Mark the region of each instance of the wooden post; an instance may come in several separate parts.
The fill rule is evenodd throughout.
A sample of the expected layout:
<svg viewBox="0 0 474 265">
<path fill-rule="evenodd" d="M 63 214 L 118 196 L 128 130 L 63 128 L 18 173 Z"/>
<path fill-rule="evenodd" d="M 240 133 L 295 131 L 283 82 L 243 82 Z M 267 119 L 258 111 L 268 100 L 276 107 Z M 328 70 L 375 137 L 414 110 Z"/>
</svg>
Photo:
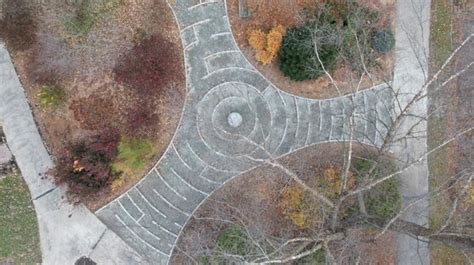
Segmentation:
<svg viewBox="0 0 474 265">
<path fill-rule="evenodd" d="M 246 0 L 239 0 L 239 17 L 243 18 L 250 17 L 250 12 L 248 11 L 247 4 Z"/>
</svg>

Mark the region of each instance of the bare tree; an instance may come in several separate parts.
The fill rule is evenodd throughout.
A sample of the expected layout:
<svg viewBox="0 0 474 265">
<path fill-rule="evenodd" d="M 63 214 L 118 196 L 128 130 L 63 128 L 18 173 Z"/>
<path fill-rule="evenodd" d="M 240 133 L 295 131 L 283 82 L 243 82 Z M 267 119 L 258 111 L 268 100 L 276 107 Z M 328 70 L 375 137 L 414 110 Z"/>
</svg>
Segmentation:
<svg viewBox="0 0 474 265">
<path fill-rule="evenodd" d="M 401 95 L 402 91 L 387 80 L 386 85 L 391 88 L 394 95 L 393 107 L 395 108 L 389 124 L 379 119 L 378 135 L 382 140 L 380 146 L 367 148 L 363 142 L 354 137 L 355 125 L 355 111 L 350 112 L 345 120 L 347 137 L 341 153 L 343 162 L 339 171 L 341 183 L 336 197 L 331 197 L 323 190 L 308 183 L 292 169 L 268 152 L 264 146 L 249 139 L 245 139 L 266 154 L 265 158 L 246 157 L 279 170 L 300 187 L 312 198 L 313 207 L 318 208 L 319 219 L 323 221 L 307 229 L 303 235 L 290 238 L 274 238 L 260 229 L 260 225 L 243 214 L 239 208 L 220 201 L 211 202 L 221 205 L 217 211 L 231 211 L 226 213 L 218 212 L 209 220 L 226 225 L 234 225 L 242 228 L 240 237 L 247 246 L 248 252 L 238 254 L 217 248 L 205 248 L 193 252 L 180 248 L 177 253 L 183 253 L 189 257 L 206 256 L 239 263 L 262 264 L 288 263 L 302 259 L 324 250 L 326 263 L 342 263 L 347 260 L 351 247 L 358 244 L 357 240 L 349 237 L 349 230 L 363 227 L 377 230 L 370 240 L 377 240 L 388 232 L 408 235 L 421 242 L 436 242 L 461 250 L 467 257 L 474 254 L 474 221 L 470 215 L 474 206 L 468 202 L 468 196 L 473 196 L 473 176 L 472 167 L 463 168 L 454 174 L 437 188 L 402 205 L 397 205 L 393 198 L 385 197 L 386 203 L 393 206 L 389 216 L 381 216 L 367 209 L 366 197 L 391 181 L 399 181 L 400 176 L 428 159 L 431 155 L 456 141 L 459 137 L 472 134 L 473 124 L 468 124 L 449 135 L 442 142 L 423 153 L 407 159 L 403 159 L 393 154 L 393 148 L 410 139 L 426 140 L 426 129 L 419 131 L 419 124 L 425 122 L 433 117 L 437 110 L 419 115 L 412 111 L 414 107 L 425 99 L 429 93 L 439 93 L 452 81 L 471 70 L 474 62 L 469 63 L 453 71 L 449 67 L 464 48 L 474 40 L 472 33 L 456 48 L 441 67 L 423 82 L 421 88 L 408 95 Z M 448 194 L 453 199 L 444 223 L 440 229 L 405 220 L 402 216 L 420 203 L 424 203 L 443 194 Z M 378 79 L 371 71 L 372 67 L 368 65 L 362 48 L 358 48 L 360 59 L 358 61 L 357 80 L 351 74 L 352 92 L 358 92 L 361 88 L 362 80 L 367 77 L 374 86 Z M 316 60 L 322 70 L 331 82 L 337 93 L 342 94 L 339 86 L 320 58 L 319 48 L 326 40 L 318 39 L 319 34 L 314 34 L 313 45 Z M 353 30 L 357 48 L 363 46 L 358 35 L 368 33 Z M 358 210 L 347 218 L 345 210 L 353 204 Z M 354 185 L 347 185 L 353 175 L 357 175 L 357 180 Z M 362 169 L 356 165 L 358 161 L 367 161 L 366 166 Z M 362 258 L 359 252 L 352 261 L 358 264 Z M 358 108 L 352 96 L 353 109 Z M 358 148 L 363 148 L 364 152 L 354 152 Z M 204 221 L 206 217 L 192 217 Z M 419 58 L 420 65 L 424 65 L 421 61 L 427 58 Z M 319 27 L 317 30 L 329 31 Z M 469 210 L 460 210 L 469 206 Z"/>
</svg>

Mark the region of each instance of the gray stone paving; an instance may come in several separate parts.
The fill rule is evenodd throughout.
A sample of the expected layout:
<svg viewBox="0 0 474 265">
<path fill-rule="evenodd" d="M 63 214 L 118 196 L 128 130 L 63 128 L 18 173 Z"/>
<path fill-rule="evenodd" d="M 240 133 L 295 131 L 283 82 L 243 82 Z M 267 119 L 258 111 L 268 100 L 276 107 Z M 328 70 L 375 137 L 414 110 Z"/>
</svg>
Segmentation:
<svg viewBox="0 0 474 265">
<path fill-rule="evenodd" d="M 327 100 L 313 100 L 295 96 L 282 92 L 265 79 L 246 59 L 237 47 L 230 30 L 225 4 L 222 0 L 210 1 L 177 0 L 174 10 L 179 24 L 184 49 L 188 87 L 187 99 L 182 120 L 176 135 L 164 156 L 140 183 L 100 210 L 95 213 L 105 224 L 139 253 L 155 264 L 167 264 L 180 233 L 191 215 L 210 194 L 230 179 L 260 165 L 261 158 L 268 158 L 262 148 L 276 157 L 283 156 L 302 148 L 318 143 L 349 140 L 349 115 L 354 112 L 354 141 L 370 145 L 380 145 L 392 118 L 393 93 L 385 84 L 359 93 Z M 237 113 L 241 119 L 237 126 L 233 122 Z"/>
</svg>

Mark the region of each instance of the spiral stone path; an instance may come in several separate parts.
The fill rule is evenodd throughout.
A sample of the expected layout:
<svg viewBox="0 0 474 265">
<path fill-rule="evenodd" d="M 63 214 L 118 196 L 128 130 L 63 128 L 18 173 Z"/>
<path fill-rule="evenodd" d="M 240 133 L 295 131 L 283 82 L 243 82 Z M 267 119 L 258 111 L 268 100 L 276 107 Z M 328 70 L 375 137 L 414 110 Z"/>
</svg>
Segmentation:
<svg viewBox="0 0 474 265">
<path fill-rule="evenodd" d="M 237 46 L 231 32 L 224 0 L 178 0 L 173 7 L 180 29 L 185 56 L 187 84 L 187 96 L 181 122 L 175 137 L 163 157 L 140 183 L 95 213 L 103 222 L 141 255 L 154 264 L 167 264 L 179 235 L 194 212 L 205 199 L 228 180 L 261 165 L 270 157 L 280 157 L 308 146 L 324 142 L 348 141 L 351 134 L 353 141 L 376 146 L 380 145 L 392 120 L 393 92 L 388 86 L 382 85 L 350 95 L 327 100 L 313 100 L 295 96 L 281 91 L 264 78 L 246 59 Z M 353 124 L 352 135 L 349 124 Z"/>
</svg>

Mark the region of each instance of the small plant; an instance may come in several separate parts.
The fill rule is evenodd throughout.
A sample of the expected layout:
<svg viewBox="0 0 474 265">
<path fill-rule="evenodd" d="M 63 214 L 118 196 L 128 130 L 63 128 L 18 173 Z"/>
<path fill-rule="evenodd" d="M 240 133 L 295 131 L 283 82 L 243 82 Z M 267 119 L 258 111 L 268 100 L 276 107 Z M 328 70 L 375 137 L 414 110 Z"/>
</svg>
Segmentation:
<svg viewBox="0 0 474 265">
<path fill-rule="evenodd" d="M 134 33 L 132 38 L 132 42 L 134 45 L 138 45 L 144 41 L 146 39 L 147 35 L 146 31 L 142 28 L 137 28 Z"/>
<path fill-rule="evenodd" d="M 40 90 L 37 96 L 39 100 L 40 105 L 43 109 L 47 109 L 53 107 L 57 107 L 61 105 L 65 100 L 65 93 L 63 89 L 59 86 L 55 85 L 44 85 Z"/>
<path fill-rule="evenodd" d="M 382 218 L 386 220 L 390 218 L 399 211 L 401 204 L 401 197 L 399 189 L 400 184 L 398 179 L 394 178 L 391 178 L 372 188 L 369 192 L 364 193 L 364 199 L 368 214 Z M 388 159 L 380 159 L 377 163 L 369 157 L 366 159 L 355 159 L 353 163 L 353 169 L 355 172 L 357 181 L 363 182 L 372 181 L 382 178 L 387 175 L 396 170 L 396 166 Z"/>
<path fill-rule="evenodd" d="M 401 207 L 401 196 L 399 190 L 400 182 L 396 179 L 392 178 L 387 180 L 370 190 L 370 192 L 365 193 L 364 196 L 368 214 L 376 216 L 387 220 L 394 216 L 397 212 L 398 213 Z"/>
<path fill-rule="evenodd" d="M 133 178 L 142 174 L 147 162 L 151 160 L 156 153 L 156 150 L 151 140 L 139 138 L 122 137 L 118 146 L 118 152 L 117 156 L 113 161 L 112 168 L 114 172 L 119 172 L 120 176 L 114 180 L 111 186 L 111 190 L 116 190 L 123 186 L 129 178 Z"/>
<path fill-rule="evenodd" d="M 90 0 L 85 0 L 79 2 L 75 8 L 76 8 L 74 15 L 70 19 L 66 21 L 65 26 L 67 31 L 76 35 L 85 35 L 90 32 L 96 20 L 96 16 L 93 11 L 92 5 Z"/>
<path fill-rule="evenodd" d="M 153 149 L 151 140 L 136 138 L 125 138 L 120 141 L 118 148 L 118 154 L 116 160 L 126 164 L 130 168 L 134 170 L 144 168 L 146 160 L 151 158 L 149 157 L 153 155 Z"/>
<path fill-rule="evenodd" d="M 256 59 L 264 65 L 271 63 L 277 55 L 281 45 L 285 31 L 283 26 L 279 25 L 279 26 L 272 28 L 268 34 L 264 33 L 261 29 L 253 29 L 249 31 L 248 36 L 248 41 L 250 46 L 255 49 L 256 55 Z"/>
<path fill-rule="evenodd" d="M 299 265 L 324 265 L 326 264 L 326 260 L 325 253 L 323 249 L 319 249 L 321 250 L 318 250 L 312 254 L 305 257 L 296 261 L 296 264 Z"/>
<path fill-rule="evenodd" d="M 81 140 L 72 144 L 64 150 L 60 156 L 56 170 L 56 176 L 58 181 L 67 183 L 72 194 L 82 196 L 87 196 L 88 194 L 100 191 L 108 187 L 119 174 L 113 171 L 111 164 L 117 154 L 117 148 L 120 136 L 117 132 L 110 130 L 106 130 L 97 135 L 85 140 Z"/>
<path fill-rule="evenodd" d="M 250 241 L 248 237 L 244 232 L 242 228 L 237 226 L 231 226 L 223 231 L 219 236 L 217 240 L 217 247 L 221 250 L 229 254 L 235 255 L 243 257 L 250 253 L 251 246 Z"/>
<path fill-rule="evenodd" d="M 302 188 L 298 186 L 295 185 L 291 186 L 285 187 L 280 198 L 279 205 L 283 212 L 292 222 L 295 225 L 299 228 L 302 229 L 309 227 L 309 223 L 310 215 L 308 210 L 306 206 L 305 198 L 305 194 Z"/>
<path fill-rule="evenodd" d="M 122 4 L 122 0 L 104 0 L 100 1 L 84 0 L 79 1 L 74 1 L 74 6 L 75 10 L 73 15 L 65 22 L 65 27 L 66 31 L 74 35 L 79 36 L 84 36 L 88 34 L 92 29 L 96 22 L 103 16 L 107 13 L 116 8 L 121 4 Z"/>
<path fill-rule="evenodd" d="M 389 30 L 382 30 L 384 31 L 379 31 L 374 33 L 372 37 L 372 48 L 377 51 L 382 53 L 386 53 L 390 51 L 394 48 L 395 43 L 395 39 L 392 32 Z"/>
</svg>

